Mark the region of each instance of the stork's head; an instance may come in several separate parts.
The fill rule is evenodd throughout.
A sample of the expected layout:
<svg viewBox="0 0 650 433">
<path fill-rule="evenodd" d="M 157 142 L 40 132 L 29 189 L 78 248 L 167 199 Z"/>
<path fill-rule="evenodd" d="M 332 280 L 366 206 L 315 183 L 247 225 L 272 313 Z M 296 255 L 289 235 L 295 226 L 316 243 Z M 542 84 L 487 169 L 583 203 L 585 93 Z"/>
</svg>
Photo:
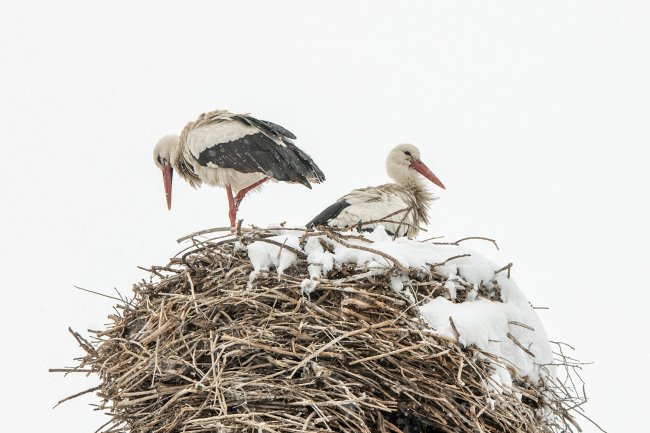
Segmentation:
<svg viewBox="0 0 650 433">
<path fill-rule="evenodd" d="M 172 188 L 173 170 L 173 163 L 177 156 L 180 143 L 180 138 L 176 135 L 167 135 L 158 141 L 154 149 L 153 155 L 155 164 L 162 170 L 167 204 L 169 210 L 171 207 Z"/>
<path fill-rule="evenodd" d="M 400 184 L 407 183 L 416 177 L 417 172 L 444 190 L 446 188 L 443 184 L 420 159 L 420 152 L 418 148 L 410 144 L 400 144 L 391 150 L 388 156 L 386 163 L 388 175 Z"/>
</svg>

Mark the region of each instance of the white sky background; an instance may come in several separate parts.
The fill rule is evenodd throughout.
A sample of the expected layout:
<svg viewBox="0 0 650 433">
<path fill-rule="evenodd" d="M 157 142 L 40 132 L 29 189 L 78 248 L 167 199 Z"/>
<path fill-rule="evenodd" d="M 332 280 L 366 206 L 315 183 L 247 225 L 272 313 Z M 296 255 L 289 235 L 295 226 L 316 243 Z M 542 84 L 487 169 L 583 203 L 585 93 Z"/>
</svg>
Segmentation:
<svg viewBox="0 0 650 433">
<path fill-rule="evenodd" d="M 162 264 L 179 249 L 174 239 L 191 231 L 228 224 L 225 191 L 205 188 L 195 192 L 176 177 L 172 211 L 166 211 L 161 173 L 152 164 L 152 147 L 160 136 L 176 132 L 201 112 L 219 108 L 251 113 L 289 128 L 327 175 L 328 181 L 310 191 L 301 186 L 274 184 L 244 202 L 239 215 L 248 223 L 305 222 L 349 189 L 386 182 L 384 159 L 391 146 L 408 141 L 420 146 L 424 160 L 448 187 L 432 208 L 433 222 L 426 236 L 445 235 L 451 240 L 476 234 L 497 238 L 502 252 L 493 254 L 487 244 L 470 243 L 504 264 L 514 260 L 513 276 L 534 305 L 551 307 L 539 312 L 551 338 L 572 343 L 579 359 L 596 362 L 584 370 L 590 402 L 588 412 L 612 433 L 646 425 L 649 351 L 646 339 L 649 326 L 647 270 L 650 212 L 648 163 L 650 134 L 650 5 L 646 2 L 549 1 L 467 2 L 315 2 L 66 2 L 5 2 L 0 8 L 0 110 L 3 137 L 0 176 L 0 238 L 3 242 L 0 314 L 3 430 L 89 432 L 107 420 L 91 410 L 92 394 L 51 410 L 56 400 L 96 384 L 95 380 L 47 374 L 47 368 L 67 365 L 82 353 L 65 329 L 100 328 L 111 311 L 112 301 L 73 289 L 76 285 L 110 294 L 114 287 L 125 293 L 144 274 L 136 265 Z M 583 421 L 585 432 L 597 430 Z"/>
</svg>

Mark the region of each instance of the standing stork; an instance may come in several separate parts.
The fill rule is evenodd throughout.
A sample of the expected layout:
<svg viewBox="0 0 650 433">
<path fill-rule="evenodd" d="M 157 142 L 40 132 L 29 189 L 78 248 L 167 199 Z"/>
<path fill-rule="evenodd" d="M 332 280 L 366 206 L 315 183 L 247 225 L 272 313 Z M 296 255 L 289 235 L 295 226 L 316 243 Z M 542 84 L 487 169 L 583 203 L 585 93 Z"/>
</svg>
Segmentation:
<svg viewBox="0 0 650 433">
<path fill-rule="evenodd" d="M 442 183 L 420 159 L 420 152 L 417 147 L 409 144 L 401 144 L 392 149 L 388 155 L 386 163 L 387 173 L 396 182 L 377 186 L 356 189 L 340 198 L 333 204 L 325 209 L 307 224 L 308 228 L 321 225 L 340 227 L 348 227 L 371 221 L 376 223 L 364 225 L 367 229 L 382 225 L 389 233 L 401 236 L 406 235 L 410 238 L 417 236 L 420 226 L 428 224 L 428 212 L 431 202 L 436 198 L 428 190 L 423 180 L 426 178 L 441 188 L 446 189 Z"/>
<path fill-rule="evenodd" d="M 218 110 L 200 115 L 197 120 L 187 124 L 179 136 L 169 135 L 162 138 L 155 146 L 153 155 L 156 165 L 162 170 L 168 210 L 171 208 L 172 178 L 174 170 L 193 187 L 199 186 L 203 183 L 225 188 L 228 196 L 230 225 L 235 228 L 238 208 L 247 192 L 260 188 L 262 184 L 269 180 L 302 184 L 311 189 L 310 182 L 319 183 L 325 180 L 325 176 L 311 158 L 293 143 L 296 136 L 286 129 L 271 122 L 259 120 L 247 114 L 234 114 L 224 110 Z"/>
</svg>

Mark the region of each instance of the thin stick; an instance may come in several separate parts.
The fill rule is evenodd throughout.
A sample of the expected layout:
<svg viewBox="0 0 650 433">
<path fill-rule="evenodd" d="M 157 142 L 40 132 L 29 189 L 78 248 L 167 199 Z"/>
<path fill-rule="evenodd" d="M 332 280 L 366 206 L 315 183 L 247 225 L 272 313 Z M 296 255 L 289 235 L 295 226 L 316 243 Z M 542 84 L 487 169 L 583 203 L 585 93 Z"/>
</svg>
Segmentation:
<svg viewBox="0 0 650 433">
<path fill-rule="evenodd" d="M 90 373 L 95 371 L 91 369 L 73 368 L 51 368 L 53 369 L 48 369 L 48 372 L 53 373 L 70 373 L 85 372 Z"/>
<path fill-rule="evenodd" d="M 520 322 L 516 321 L 508 321 L 508 324 L 510 324 L 522 327 L 529 330 L 534 332 L 535 330 L 534 328 L 530 326 Z"/>
<path fill-rule="evenodd" d="M 449 321 L 453 331 L 454 331 L 455 339 L 458 341 L 460 338 L 460 334 L 458 330 L 452 317 L 450 315 L 449 317 Z"/>
<path fill-rule="evenodd" d="M 78 397 L 85 394 L 96 391 L 101 389 L 101 385 L 96 386 L 83 391 L 77 393 L 58 401 L 56 405 L 52 408 L 54 408 L 58 407 L 61 404 L 67 401 Z"/>
<path fill-rule="evenodd" d="M 440 245 L 454 245 L 459 246 L 460 243 L 469 240 L 484 240 L 493 243 L 497 250 L 499 250 L 499 248 L 497 242 L 493 239 L 485 237 L 477 236 L 473 236 L 469 237 L 466 237 L 458 240 L 454 242 L 432 242 L 433 244 Z M 432 238 L 430 239 L 434 239 L 436 238 Z"/>
<path fill-rule="evenodd" d="M 501 268 L 498 269 L 494 271 L 494 275 L 496 275 L 501 272 L 505 270 L 507 270 L 507 277 L 510 278 L 510 271 L 513 265 L 513 263 L 511 262 Z"/>
<path fill-rule="evenodd" d="M 434 264 L 432 264 L 429 266 L 433 268 L 435 267 L 442 266 L 453 260 L 460 259 L 458 258 L 468 257 L 472 255 L 470 254 L 463 254 L 459 255 L 453 256 L 447 259 L 443 262 Z"/>
<path fill-rule="evenodd" d="M 406 207 L 406 208 L 401 209 L 391 213 L 385 216 L 381 217 L 381 219 L 374 220 L 363 222 L 362 221 L 362 225 L 372 224 L 374 223 L 381 222 L 381 220 L 385 220 L 400 213 L 404 212 L 409 211 L 410 207 Z M 355 225 L 351 228 L 356 227 Z"/>
<path fill-rule="evenodd" d="M 397 239 L 399 232 L 406 219 L 411 212 L 412 210 L 412 208 L 410 208 L 404 215 L 401 220 L 400 223 L 394 233 L 392 239 L 393 241 Z M 406 224 L 411 225 L 407 223 L 406 223 Z"/>
<path fill-rule="evenodd" d="M 118 298 L 108 295 L 102 293 L 87 289 L 78 286 L 74 286 L 76 289 L 90 293 L 104 297 L 121 302 L 125 302 L 123 301 L 125 300 Z"/>
<path fill-rule="evenodd" d="M 84 339 L 81 335 L 73 330 L 69 326 L 68 330 L 73 336 L 81 347 L 88 353 L 92 355 L 97 355 L 96 351 L 89 342 Z"/>
<path fill-rule="evenodd" d="M 499 250 L 498 244 L 497 244 L 496 240 L 490 238 L 478 236 L 472 236 L 470 237 L 466 237 L 458 240 L 454 243 L 458 244 L 464 241 L 471 240 L 483 240 L 488 241 L 493 243 L 497 250 Z"/>
<path fill-rule="evenodd" d="M 524 347 L 520 341 L 510 333 L 509 334 L 508 332 L 507 337 L 512 340 L 515 345 L 516 345 L 525 352 L 532 357 L 535 358 L 535 354 L 533 353 L 525 347 Z"/>
<path fill-rule="evenodd" d="M 217 232 L 226 231 L 231 231 L 233 227 L 215 227 L 217 228 L 213 228 L 201 230 L 182 237 L 177 239 L 177 243 L 180 243 L 186 240 L 199 236 L 206 234 Z M 241 229 L 245 231 L 250 231 L 250 229 L 245 229 Z"/>
</svg>

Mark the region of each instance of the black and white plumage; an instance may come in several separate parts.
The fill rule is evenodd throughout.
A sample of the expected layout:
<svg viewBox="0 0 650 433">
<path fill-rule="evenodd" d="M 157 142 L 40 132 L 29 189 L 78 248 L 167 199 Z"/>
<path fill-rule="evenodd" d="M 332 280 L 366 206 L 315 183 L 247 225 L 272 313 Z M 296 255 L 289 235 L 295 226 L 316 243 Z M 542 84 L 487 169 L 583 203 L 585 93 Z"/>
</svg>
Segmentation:
<svg viewBox="0 0 650 433">
<path fill-rule="evenodd" d="M 420 150 L 411 144 L 402 144 L 391 150 L 386 161 L 387 173 L 396 182 L 377 186 L 356 189 L 340 198 L 336 202 L 325 209 L 307 224 L 308 228 L 321 225 L 340 227 L 352 227 L 370 221 L 377 221 L 376 223 L 364 225 L 363 228 L 373 228 L 381 224 L 389 232 L 401 236 L 416 237 L 420 226 L 428 224 L 428 211 L 431 203 L 435 198 L 428 190 L 424 182 L 425 178 L 444 189 L 444 185 L 420 159 Z"/>
<path fill-rule="evenodd" d="M 227 190 L 230 210 L 229 214 L 231 226 L 235 225 L 237 209 L 246 193 L 259 188 L 268 180 L 299 183 L 311 189 L 311 183 L 321 183 L 326 177 L 310 157 L 293 143 L 295 135 L 286 129 L 271 122 L 260 120 L 246 114 L 235 114 L 222 110 L 201 114 L 198 119 L 187 124 L 179 136 L 171 135 L 162 138 L 156 145 L 154 152 L 155 163 L 163 172 L 168 207 L 171 207 L 171 181 L 174 170 L 194 188 L 203 184 L 222 187 Z"/>
</svg>

